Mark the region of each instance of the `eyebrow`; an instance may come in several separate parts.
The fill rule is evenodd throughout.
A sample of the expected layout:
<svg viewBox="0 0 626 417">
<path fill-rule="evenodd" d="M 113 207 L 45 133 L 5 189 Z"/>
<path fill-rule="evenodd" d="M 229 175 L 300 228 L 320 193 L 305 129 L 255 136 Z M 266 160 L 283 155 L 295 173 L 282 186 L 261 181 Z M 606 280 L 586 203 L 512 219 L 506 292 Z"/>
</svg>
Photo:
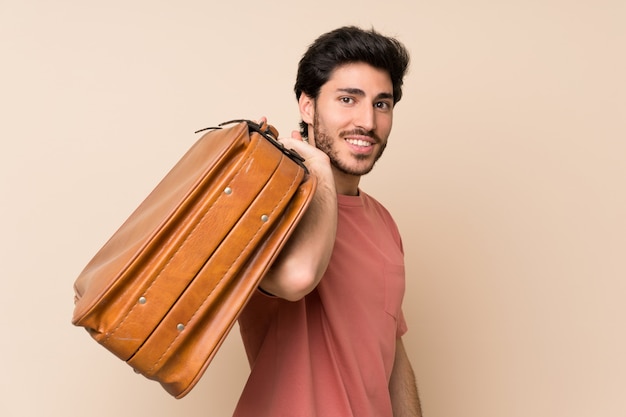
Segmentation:
<svg viewBox="0 0 626 417">
<path fill-rule="evenodd" d="M 343 92 L 354 95 L 361 96 L 361 97 L 365 96 L 365 92 L 363 90 L 356 88 L 340 88 L 336 90 L 339 92 Z M 375 98 L 376 100 L 385 99 L 389 99 L 393 100 L 393 93 L 384 92 L 383 93 L 379 93 Z"/>
</svg>

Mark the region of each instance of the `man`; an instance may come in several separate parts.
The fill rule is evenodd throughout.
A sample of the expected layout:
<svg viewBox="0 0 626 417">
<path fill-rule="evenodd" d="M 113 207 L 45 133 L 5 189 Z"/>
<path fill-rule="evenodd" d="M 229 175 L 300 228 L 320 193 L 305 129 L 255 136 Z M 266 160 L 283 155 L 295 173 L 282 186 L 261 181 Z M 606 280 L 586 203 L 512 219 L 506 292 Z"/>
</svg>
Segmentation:
<svg viewBox="0 0 626 417">
<path fill-rule="evenodd" d="M 244 310 L 239 321 L 242 337 L 251 367 L 251 374 L 235 411 L 235 416 L 273 417 L 284 416 L 356 417 L 421 416 L 415 378 L 401 339 L 407 328 L 401 308 L 404 291 L 404 265 L 401 238 L 392 217 L 382 205 L 359 189 L 360 178 L 371 170 L 385 148 L 391 130 L 394 105 L 400 100 L 402 83 L 410 60 L 406 49 L 394 39 L 353 27 L 344 27 L 320 36 L 307 50 L 299 64 L 295 90 L 302 119 L 301 130 L 282 140 L 286 147 L 293 148 L 304 157 L 311 173 L 317 177 L 318 187 L 310 207 L 279 257 Z"/>
</svg>

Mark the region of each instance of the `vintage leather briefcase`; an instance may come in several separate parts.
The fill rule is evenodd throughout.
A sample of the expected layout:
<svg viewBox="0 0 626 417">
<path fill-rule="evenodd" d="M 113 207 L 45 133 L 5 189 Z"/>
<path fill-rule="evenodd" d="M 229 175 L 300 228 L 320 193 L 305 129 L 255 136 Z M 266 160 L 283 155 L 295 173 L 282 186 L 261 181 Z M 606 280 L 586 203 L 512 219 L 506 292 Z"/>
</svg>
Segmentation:
<svg viewBox="0 0 626 417">
<path fill-rule="evenodd" d="M 180 160 L 87 265 L 75 282 L 75 308 L 72 323 L 87 329 L 93 338 L 141 374 L 160 383 L 176 399 L 185 396 L 196 384 L 247 302 L 308 206 L 316 186 L 315 176 L 309 176 L 301 157 L 277 142 L 277 132 L 271 126 L 247 121 L 234 121 L 209 129 Z"/>
</svg>

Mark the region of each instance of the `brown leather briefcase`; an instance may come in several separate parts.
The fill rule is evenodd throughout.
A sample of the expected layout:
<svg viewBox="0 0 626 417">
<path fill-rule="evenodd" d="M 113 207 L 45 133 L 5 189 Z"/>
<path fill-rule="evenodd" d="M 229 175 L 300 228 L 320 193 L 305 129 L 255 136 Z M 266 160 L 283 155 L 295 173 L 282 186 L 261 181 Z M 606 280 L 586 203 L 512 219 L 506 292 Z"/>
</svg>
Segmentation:
<svg viewBox="0 0 626 417">
<path fill-rule="evenodd" d="M 276 142 L 277 132 L 272 126 L 246 121 L 234 121 L 209 129 L 180 160 L 87 265 L 75 282 L 75 307 L 72 324 L 86 328 L 93 338 L 141 374 L 160 383 L 176 399 L 185 396 L 196 384 L 247 302 L 308 206 L 316 186 L 315 176 L 309 176 L 300 156 Z"/>
</svg>

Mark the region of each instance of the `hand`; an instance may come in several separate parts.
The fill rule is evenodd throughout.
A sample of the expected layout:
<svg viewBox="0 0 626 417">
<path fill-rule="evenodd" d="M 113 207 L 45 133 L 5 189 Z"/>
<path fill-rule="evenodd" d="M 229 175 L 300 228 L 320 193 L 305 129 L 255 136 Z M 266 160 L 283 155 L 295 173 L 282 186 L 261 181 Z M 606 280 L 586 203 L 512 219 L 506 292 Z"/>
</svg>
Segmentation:
<svg viewBox="0 0 626 417">
<path fill-rule="evenodd" d="M 305 159 L 304 163 L 312 173 L 319 177 L 321 176 L 330 179 L 332 178 L 332 174 L 329 157 L 325 153 L 316 148 L 314 144 L 310 144 L 309 142 L 304 140 L 301 134 L 298 130 L 292 130 L 290 138 L 277 138 L 287 149 L 292 149 Z M 261 125 L 267 122 L 267 118 L 264 115 L 255 122 Z"/>
<path fill-rule="evenodd" d="M 299 131 L 293 130 L 290 138 L 279 138 L 279 141 L 283 144 L 285 148 L 292 149 L 304 158 L 304 162 L 308 169 L 319 178 L 321 176 L 326 177 L 329 181 L 332 177 L 332 172 L 329 157 L 322 151 L 313 145 L 303 139 Z"/>
</svg>

